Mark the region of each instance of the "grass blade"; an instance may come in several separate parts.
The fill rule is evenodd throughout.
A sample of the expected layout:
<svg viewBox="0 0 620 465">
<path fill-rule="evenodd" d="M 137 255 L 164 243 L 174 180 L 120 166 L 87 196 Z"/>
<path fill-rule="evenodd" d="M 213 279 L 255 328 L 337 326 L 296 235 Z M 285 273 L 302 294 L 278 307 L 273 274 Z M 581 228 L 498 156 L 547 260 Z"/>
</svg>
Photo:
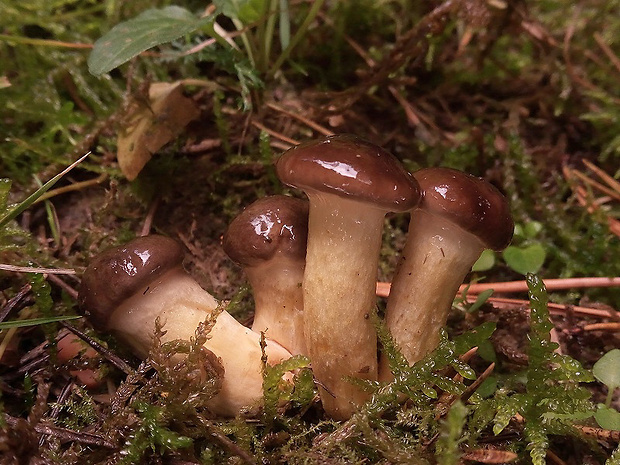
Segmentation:
<svg viewBox="0 0 620 465">
<path fill-rule="evenodd" d="M 70 165 L 64 170 L 51 179 L 20 203 L 13 209 L 7 212 L 4 216 L 0 218 L 0 228 L 6 226 L 10 221 L 14 219 L 20 214 L 27 209 L 43 195 L 47 191 L 57 183 L 63 176 L 69 172 L 76 166 L 92 153 L 90 151 L 84 155 Z"/>
</svg>

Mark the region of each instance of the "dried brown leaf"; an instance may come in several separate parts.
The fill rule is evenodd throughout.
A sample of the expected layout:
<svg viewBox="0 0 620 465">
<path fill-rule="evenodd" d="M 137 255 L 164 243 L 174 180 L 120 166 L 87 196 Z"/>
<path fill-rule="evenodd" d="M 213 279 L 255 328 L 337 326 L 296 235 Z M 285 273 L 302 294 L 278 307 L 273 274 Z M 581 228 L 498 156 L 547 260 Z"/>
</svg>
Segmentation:
<svg viewBox="0 0 620 465">
<path fill-rule="evenodd" d="M 119 132 L 117 159 L 121 170 L 128 180 L 134 180 L 145 165 L 158 150 L 178 136 L 189 122 L 198 117 L 199 111 L 195 103 L 183 95 L 181 82 L 173 83 L 153 83 L 149 88 L 149 107 L 143 107 L 132 115 L 126 127 Z"/>
</svg>

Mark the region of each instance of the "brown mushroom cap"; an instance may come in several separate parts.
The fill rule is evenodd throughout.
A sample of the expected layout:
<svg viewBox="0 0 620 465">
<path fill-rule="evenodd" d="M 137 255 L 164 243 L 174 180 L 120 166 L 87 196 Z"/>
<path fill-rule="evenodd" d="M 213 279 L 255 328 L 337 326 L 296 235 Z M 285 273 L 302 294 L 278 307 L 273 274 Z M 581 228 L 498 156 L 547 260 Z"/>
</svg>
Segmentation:
<svg viewBox="0 0 620 465">
<path fill-rule="evenodd" d="M 283 183 L 308 191 L 328 192 L 341 197 L 349 198 L 353 197 L 360 201 L 373 204 L 388 211 L 399 212 L 409 210 L 417 204 L 420 194 L 419 188 L 415 180 L 392 154 L 369 142 L 352 135 L 335 135 L 300 144 L 286 151 L 276 162 L 277 174 Z"/>
<path fill-rule="evenodd" d="M 514 229 L 514 224 L 507 199 L 492 185 L 483 179 L 454 169 L 446 168 L 426 168 L 413 173 L 423 191 L 423 198 L 418 207 L 436 215 L 440 215 L 454 223 L 464 230 L 478 237 L 486 247 L 498 251 L 504 249 L 511 241 Z"/>
<path fill-rule="evenodd" d="M 109 317 L 122 302 L 137 292 L 146 289 L 149 284 L 169 270 L 181 265 L 184 255 L 181 245 L 174 240 L 163 236 L 151 235 L 137 238 L 124 245 L 109 249 L 96 256 L 87 268 L 82 278 L 78 299 L 79 306 L 90 318 L 93 324 L 101 328 L 106 328 Z"/>
<path fill-rule="evenodd" d="M 249 206 L 232 221 L 223 238 L 223 249 L 232 260 L 242 266 L 251 267 L 272 259 L 277 255 L 288 257 L 295 260 L 304 260 L 306 251 L 309 206 L 307 202 L 303 200 L 280 195 L 274 195 L 257 200 Z"/>
</svg>

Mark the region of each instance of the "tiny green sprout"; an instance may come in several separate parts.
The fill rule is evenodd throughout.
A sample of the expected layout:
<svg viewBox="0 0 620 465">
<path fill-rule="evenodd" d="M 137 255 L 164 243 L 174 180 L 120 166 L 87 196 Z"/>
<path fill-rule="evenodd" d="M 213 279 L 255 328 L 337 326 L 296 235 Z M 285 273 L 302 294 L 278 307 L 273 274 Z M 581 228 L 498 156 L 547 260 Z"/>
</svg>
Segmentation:
<svg viewBox="0 0 620 465">
<path fill-rule="evenodd" d="M 526 275 L 528 273 L 538 273 L 545 261 L 546 255 L 546 250 L 542 244 L 534 239 L 543 229 L 543 225 L 535 220 L 524 224 L 515 224 L 513 243 L 502 252 L 502 256 L 507 265 L 516 272 Z"/>
<path fill-rule="evenodd" d="M 477 310 L 490 298 L 494 291 L 493 289 L 487 289 L 479 294 L 477 297 L 476 301 L 469 307 L 468 312 L 471 313 L 475 312 Z"/>
<path fill-rule="evenodd" d="M 523 246 L 510 246 L 505 249 L 502 254 L 505 261 L 508 266 L 515 271 L 522 274 L 533 273 L 538 272 L 544 263 L 546 256 L 546 252 L 541 243 L 534 243 Z"/>
<path fill-rule="evenodd" d="M 492 268 L 495 264 L 496 259 L 495 258 L 495 252 L 490 249 L 485 249 L 481 254 L 477 261 L 476 261 L 472 267 L 472 271 L 477 272 L 482 271 L 486 271 Z"/>
<path fill-rule="evenodd" d="M 459 445 L 462 440 L 463 427 L 464 427 L 468 412 L 467 408 L 461 401 L 457 401 L 450 409 L 444 422 L 442 422 L 440 435 L 437 444 L 437 457 L 439 465 L 455 465 L 460 463 L 460 456 Z"/>
<path fill-rule="evenodd" d="M 613 430 L 620 430 L 620 412 L 611 407 L 613 395 L 617 388 L 620 387 L 620 349 L 613 349 L 604 355 L 594 364 L 592 372 L 596 379 L 607 386 L 608 391 L 606 400 L 604 404 L 598 404 L 597 409 L 594 416 L 598 424 L 603 428 Z"/>
<path fill-rule="evenodd" d="M 605 405 L 610 406 L 614 391 L 620 386 L 620 349 L 613 349 L 601 357 L 593 366 L 593 374 L 596 379 L 608 387 L 608 393 Z"/>
</svg>

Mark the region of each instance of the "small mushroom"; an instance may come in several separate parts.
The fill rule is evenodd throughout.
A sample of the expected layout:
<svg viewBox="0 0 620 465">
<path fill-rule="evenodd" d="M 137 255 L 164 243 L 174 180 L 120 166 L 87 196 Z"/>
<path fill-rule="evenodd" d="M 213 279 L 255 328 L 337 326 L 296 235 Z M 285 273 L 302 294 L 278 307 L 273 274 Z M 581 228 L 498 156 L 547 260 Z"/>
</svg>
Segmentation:
<svg viewBox="0 0 620 465">
<path fill-rule="evenodd" d="M 138 356 L 145 358 L 152 346 L 156 318 L 165 332 L 162 342 L 178 339 L 188 340 L 195 335 L 196 328 L 218 308 L 218 301 L 199 286 L 194 279 L 185 272 L 182 266 L 183 254 L 182 248 L 176 241 L 162 236 L 152 235 L 137 238 L 125 245 L 107 250 L 93 259 L 84 274 L 78 296 L 80 306 L 98 328 L 111 331 L 121 340 L 131 346 Z M 255 407 L 262 400 L 262 373 L 260 335 L 243 326 L 225 311 L 221 311 L 204 346 L 218 356 L 225 371 L 220 391 L 211 401 L 210 407 L 214 413 L 226 416 L 235 416 L 245 407 Z M 270 363 L 277 363 L 290 357 L 290 353 L 276 342 L 268 341 L 265 351 Z"/>
<path fill-rule="evenodd" d="M 59 363 L 65 364 L 78 359 L 89 360 L 95 360 L 98 355 L 97 351 L 67 329 L 63 329 L 59 333 L 56 339 L 56 343 L 57 351 L 56 355 Z M 90 389 L 95 389 L 101 385 L 104 375 L 102 369 L 92 368 L 80 368 L 78 369 L 73 369 L 69 372 L 80 384 L 85 386 Z"/>
<path fill-rule="evenodd" d="M 386 323 L 395 341 L 410 364 L 418 361 L 435 348 L 439 341 L 440 330 L 445 324 L 454 298 L 463 280 L 484 249 L 489 248 L 499 251 L 508 245 L 512 237 L 514 226 L 507 200 L 494 186 L 482 179 L 453 169 L 443 168 L 428 168 L 417 171 L 414 175 L 422 189 L 423 199 L 412 214 L 407 241 L 394 277 L 386 309 Z M 389 379 L 391 375 L 384 356 L 380 368 L 380 379 Z"/>
<path fill-rule="evenodd" d="M 285 152 L 276 163 L 277 174 L 284 183 L 304 190 L 310 201 L 307 249 L 303 288 L 304 312 L 304 333 L 313 371 L 321 386 L 321 398 L 326 412 L 335 419 L 347 419 L 355 408 L 367 399 L 367 394 L 350 382 L 347 377 L 376 380 L 378 375 L 376 332 L 369 317 L 376 304 L 375 290 L 384 218 L 388 211 L 407 211 L 417 205 L 419 194 L 417 183 L 394 156 L 377 146 L 354 136 L 336 135 L 299 145 Z"/>
<path fill-rule="evenodd" d="M 255 303 L 255 311 L 252 331 L 264 332 L 272 339 L 277 341 L 293 354 L 306 354 L 305 341 L 303 335 L 303 300 L 302 285 L 304 269 L 307 237 L 308 203 L 303 200 L 277 195 L 260 199 L 249 206 L 232 221 L 223 239 L 223 249 L 233 261 L 242 266 L 252 287 Z"/>
</svg>

